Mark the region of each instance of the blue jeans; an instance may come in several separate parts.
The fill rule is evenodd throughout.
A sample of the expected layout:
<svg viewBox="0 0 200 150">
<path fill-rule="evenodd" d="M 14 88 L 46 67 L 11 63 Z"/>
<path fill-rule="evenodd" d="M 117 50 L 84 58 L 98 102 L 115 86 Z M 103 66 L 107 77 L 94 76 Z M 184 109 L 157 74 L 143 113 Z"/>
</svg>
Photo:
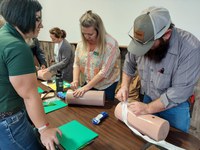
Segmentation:
<svg viewBox="0 0 200 150">
<path fill-rule="evenodd" d="M 171 108 L 161 112 L 154 114 L 155 115 L 160 117 L 166 120 L 170 123 L 170 127 L 171 126 L 178 129 L 184 131 L 182 132 L 187 132 L 189 131 L 190 123 L 190 108 L 189 110 L 190 105 L 188 101 L 184 102 L 175 107 Z M 150 97 L 146 95 L 144 95 L 143 102 L 146 103 L 150 103 L 152 101 Z"/>
<path fill-rule="evenodd" d="M 27 115 L 25 111 L 23 109 L 15 114 L 6 118 L 0 120 L 0 150 L 41 150 L 43 149 L 37 138 L 35 133 L 34 132 L 32 127 L 27 119 Z"/>
</svg>

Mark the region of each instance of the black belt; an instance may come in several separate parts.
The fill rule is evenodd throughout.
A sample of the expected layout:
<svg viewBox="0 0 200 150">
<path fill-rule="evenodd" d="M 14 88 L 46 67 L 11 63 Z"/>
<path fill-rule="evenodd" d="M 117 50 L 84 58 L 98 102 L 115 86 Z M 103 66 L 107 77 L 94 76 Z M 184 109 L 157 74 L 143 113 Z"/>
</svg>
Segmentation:
<svg viewBox="0 0 200 150">
<path fill-rule="evenodd" d="M 21 110 L 18 106 L 17 108 L 16 108 L 12 111 L 4 112 L 0 112 L 0 119 L 3 119 L 7 117 L 11 116 L 15 114 Z"/>
</svg>

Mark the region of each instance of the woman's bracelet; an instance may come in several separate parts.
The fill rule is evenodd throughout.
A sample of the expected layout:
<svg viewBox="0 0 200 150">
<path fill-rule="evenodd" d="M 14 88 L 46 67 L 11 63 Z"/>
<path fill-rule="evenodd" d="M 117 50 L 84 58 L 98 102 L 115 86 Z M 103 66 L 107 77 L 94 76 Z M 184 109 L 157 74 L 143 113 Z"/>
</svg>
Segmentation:
<svg viewBox="0 0 200 150">
<path fill-rule="evenodd" d="M 47 123 L 43 126 L 38 128 L 38 130 L 39 132 L 48 127 L 49 125 L 49 123 Z"/>
</svg>

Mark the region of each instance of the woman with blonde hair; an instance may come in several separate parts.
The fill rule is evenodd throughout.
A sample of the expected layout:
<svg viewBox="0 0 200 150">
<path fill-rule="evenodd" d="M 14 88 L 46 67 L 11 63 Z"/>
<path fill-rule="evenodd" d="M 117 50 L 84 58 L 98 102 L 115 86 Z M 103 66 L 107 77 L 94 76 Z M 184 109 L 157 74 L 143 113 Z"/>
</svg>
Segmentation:
<svg viewBox="0 0 200 150">
<path fill-rule="evenodd" d="M 117 41 L 105 31 L 104 25 L 99 15 L 89 10 L 81 16 L 80 20 L 80 24 L 81 36 L 82 40 L 77 45 L 75 53 L 75 58 L 73 74 L 73 81 L 71 84 L 74 89 L 74 93 L 73 93 L 75 97 L 83 96 L 86 91 L 91 90 L 100 90 L 105 91 L 106 99 L 114 100 L 116 86 L 120 78 L 120 71 L 119 60 L 120 52 Z M 77 88 L 80 83 L 80 74 L 83 78 L 84 83 L 81 88 Z"/>
</svg>

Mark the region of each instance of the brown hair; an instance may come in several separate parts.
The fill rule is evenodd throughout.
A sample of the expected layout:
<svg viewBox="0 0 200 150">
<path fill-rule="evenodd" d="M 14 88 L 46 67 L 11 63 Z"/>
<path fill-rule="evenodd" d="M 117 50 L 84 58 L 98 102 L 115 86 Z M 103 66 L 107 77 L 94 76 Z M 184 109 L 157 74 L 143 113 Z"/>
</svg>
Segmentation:
<svg viewBox="0 0 200 150">
<path fill-rule="evenodd" d="M 61 30 L 60 28 L 56 27 L 53 28 L 49 30 L 49 33 L 52 34 L 57 38 L 65 38 L 66 36 L 66 34 L 65 30 Z"/>
</svg>

